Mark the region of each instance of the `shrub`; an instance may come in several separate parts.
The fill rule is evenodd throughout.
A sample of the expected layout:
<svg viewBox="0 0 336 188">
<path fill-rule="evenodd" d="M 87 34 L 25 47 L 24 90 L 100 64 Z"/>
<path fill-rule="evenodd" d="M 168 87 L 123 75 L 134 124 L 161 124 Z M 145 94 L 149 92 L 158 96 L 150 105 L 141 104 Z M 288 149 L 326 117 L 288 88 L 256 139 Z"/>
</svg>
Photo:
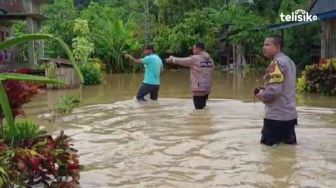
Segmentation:
<svg viewBox="0 0 336 188">
<path fill-rule="evenodd" d="M 35 139 L 40 136 L 46 132 L 41 131 L 37 125 L 32 122 L 28 121 L 17 121 L 19 122 L 15 122 L 15 129 L 9 129 L 7 126 L 4 130 L 3 139 L 4 139 L 6 143 L 10 143 L 12 145 L 17 145 L 15 146 L 23 145 L 31 140 Z"/>
<path fill-rule="evenodd" d="M 96 65 L 92 63 L 83 63 L 79 65 L 79 66 L 84 78 L 84 85 L 97 85 L 101 83 L 102 81 L 102 74 L 100 69 L 101 68 Z"/>
<path fill-rule="evenodd" d="M 3 178 L 3 187 L 29 187 L 33 185 L 39 185 L 43 184 L 47 187 L 61 187 L 57 185 L 68 185 L 64 187 L 77 187 L 79 176 L 79 164 L 77 152 L 70 143 L 71 140 L 68 136 L 64 135 L 63 131 L 55 139 L 48 135 L 42 135 L 33 139 L 32 139 L 19 147 L 8 145 L 9 143 L 0 142 L 0 159 L 2 167 L 0 170 L 0 185 Z M 2 168 L 5 171 L 1 171 Z"/>
<path fill-rule="evenodd" d="M 64 97 L 60 97 L 60 102 L 58 102 L 55 106 L 55 110 L 59 113 L 64 114 L 68 114 L 72 112 L 73 108 L 74 108 L 80 103 L 80 99 L 78 95 L 79 94 L 71 94 L 73 95 L 68 95 Z"/>
<path fill-rule="evenodd" d="M 7 184 L 8 186 L 10 179 L 9 181 L 9 177 L 7 173 L 3 167 L 0 167 L 0 187 L 6 187 Z"/>
<path fill-rule="evenodd" d="M 322 58 L 318 64 L 311 65 L 307 65 L 302 73 L 302 76 L 299 78 L 297 86 L 298 91 L 302 92 L 311 93 L 322 93 L 320 94 L 325 95 L 329 96 L 332 95 L 336 95 L 336 59 L 330 59 L 326 60 Z"/>
<path fill-rule="evenodd" d="M 39 84 L 31 84 L 18 81 L 10 80 L 8 80 L 4 82 L 4 87 L 9 100 L 11 109 L 14 117 L 20 115 L 24 115 L 24 111 L 22 110 L 22 106 L 26 103 L 30 101 L 34 95 L 38 93 L 38 89 L 42 86 Z M 0 113 L 0 119 L 4 118 L 3 112 L 1 110 Z"/>
</svg>

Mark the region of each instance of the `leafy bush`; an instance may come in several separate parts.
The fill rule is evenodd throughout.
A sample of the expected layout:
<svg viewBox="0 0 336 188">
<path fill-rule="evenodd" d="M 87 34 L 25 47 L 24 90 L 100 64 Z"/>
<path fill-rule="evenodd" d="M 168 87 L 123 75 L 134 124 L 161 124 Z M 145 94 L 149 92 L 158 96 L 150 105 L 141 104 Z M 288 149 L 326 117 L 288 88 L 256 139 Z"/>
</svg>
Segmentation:
<svg viewBox="0 0 336 188">
<path fill-rule="evenodd" d="M 26 103 L 30 101 L 33 96 L 38 93 L 38 89 L 42 86 L 41 85 L 35 84 L 30 84 L 18 81 L 10 80 L 8 80 L 4 82 L 4 87 L 9 100 L 11 109 L 14 117 L 18 116 L 19 115 L 24 115 L 24 111 L 22 110 L 22 106 Z M 0 111 L 0 118 L 3 119 L 4 115 L 2 111 Z"/>
<path fill-rule="evenodd" d="M 18 121 L 20 122 L 15 122 L 15 129 L 9 129 L 7 126 L 4 131 L 3 138 L 4 139 L 6 143 L 11 143 L 9 144 L 14 145 L 19 146 L 32 140 L 35 139 L 45 133 L 44 131 L 41 131 L 37 125 L 29 121 Z"/>
<path fill-rule="evenodd" d="M 0 167 L 0 187 L 7 187 L 5 186 L 9 184 L 9 177 L 7 173 L 3 167 Z"/>
<path fill-rule="evenodd" d="M 308 65 L 306 66 L 304 71 L 302 72 L 302 76 L 300 77 L 298 81 L 297 88 L 300 92 L 315 93 L 320 93 L 327 96 L 332 95 L 336 95 L 336 59 L 332 59 L 324 60 L 326 59 L 321 59 L 319 63 L 320 64 Z"/>
<path fill-rule="evenodd" d="M 68 114 L 72 112 L 73 108 L 74 108 L 80 103 L 80 99 L 78 95 L 79 94 L 71 94 L 73 95 L 68 95 L 64 97 L 60 97 L 60 102 L 55 105 L 55 108 L 58 113 L 64 114 Z"/>
<path fill-rule="evenodd" d="M 79 65 L 80 66 L 80 70 L 82 73 L 84 77 L 84 85 L 97 85 L 101 83 L 102 81 L 102 74 L 100 68 L 96 64 L 90 63 L 84 63 Z"/>
<path fill-rule="evenodd" d="M 74 187 L 78 184 L 79 172 L 79 168 L 77 151 L 73 149 L 69 143 L 71 139 L 62 133 L 55 140 L 49 135 L 42 135 L 37 126 L 30 123 L 15 123 L 13 112 L 13 103 L 20 108 L 22 103 L 26 102 L 35 93 L 33 89 L 27 86 L 25 87 L 14 82 L 12 85 L 5 85 L 4 82 L 19 81 L 37 82 L 42 84 L 65 84 L 64 82 L 43 77 L 13 73 L 0 73 L 1 78 L 0 83 L 0 103 L 3 116 L 6 120 L 6 131 L 1 135 L 6 141 L 0 140 L 0 171 L 1 187 L 30 187 L 33 185 L 43 183 L 48 187 Z M 29 41 L 50 39 L 58 42 L 65 51 L 79 76 L 82 83 L 83 77 L 74 61 L 73 56 L 68 46 L 61 40 L 50 35 L 44 34 L 32 34 L 10 39 L 0 43 L 0 50 L 8 49 L 14 45 L 22 44 Z M 13 102 L 10 95 L 14 96 L 13 98 L 18 100 Z M 21 89 L 30 91 L 24 94 Z M 6 174 L 8 175 L 10 181 L 7 181 Z M 63 179 L 70 177 L 72 179 Z M 5 173 L 1 171 L 3 169 Z"/>
<path fill-rule="evenodd" d="M 73 28 L 75 21 L 75 19 L 79 17 L 78 12 L 74 6 L 73 0 L 59 0 L 53 2 L 55 3 L 43 6 L 42 12 L 48 19 L 45 20 L 45 23 L 42 29 L 42 33 L 49 33 L 61 38 L 66 44 L 71 45 L 73 39 L 77 35 L 73 32 Z M 51 40 L 47 40 L 49 41 L 45 41 L 45 52 L 47 56 L 54 57 L 66 57 L 67 55 L 63 49 L 59 48 L 59 44 L 55 41 Z"/>
<path fill-rule="evenodd" d="M 89 55 L 94 51 L 94 47 L 93 43 L 91 43 L 89 39 L 90 33 L 90 29 L 89 29 L 87 20 L 80 19 L 76 19 L 75 22 L 73 31 L 77 34 L 77 37 L 73 39 L 72 47 L 74 48 L 73 51 L 74 56 L 76 61 L 82 63 L 87 63 Z"/>
<path fill-rule="evenodd" d="M 15 147 L 9 146 L 5 142 L 0 143 L 2 149 L 0 149 L 0 160 L 4 170 L 4 174 L 0 169 L 0 178 L 4 179 L 4 186 L 0 187 L 28 187 L 42 183 L 48 187 L 61 187 L 60 184 L 64 187 L 74 187 L 78 184 L 79 174 L 79 164 L 77 152 L 70 143 L 71 139 L 62 133 L 55 138 L 47 135 L 37 137 L 24 145 L 20 147 Z M 9 179 L 11 181 L 5 181 Z"/>
<path fill-rule="evenodd" d="M 107 67 L 106 68 L 106 64 L 103 63 L 100 59 L 96 58 L 90 58 L 89 61 L 89 63 L 93 64 L 95 67 L 102 71 L 106 71 Z"/>
<path fill-rule="evenodd" d="M 92 41 L 95 47 L 94 56 L 100 58 L 107 65 L 108 71 L 113 72 L 137 72 L 141 70 L 141 66 L 136 65 L 132 63 L 125 63 L 125 59 L 123 57 L 123 52 L 126 51 L 133 54 L 137 53 L 141 46 L 139 42 L 138 36 L 139 28 L 136 24 L 132 15 L 128 16 L 122 15 L 117 8 L 113 8 L 108 6 L 103 6 L 95 2 L 91 2 L 87 9 L 86 9 L 81 12 L 82 18 L 88 21 L 89 25 L 92 35 Z"/>
</svg>

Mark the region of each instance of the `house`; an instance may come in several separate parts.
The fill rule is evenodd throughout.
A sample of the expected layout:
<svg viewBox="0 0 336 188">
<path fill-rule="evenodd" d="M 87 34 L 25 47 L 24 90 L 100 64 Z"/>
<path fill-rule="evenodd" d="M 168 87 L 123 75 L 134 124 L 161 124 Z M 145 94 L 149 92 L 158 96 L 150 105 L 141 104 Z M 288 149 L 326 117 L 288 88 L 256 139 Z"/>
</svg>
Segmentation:
<svg viewBox="0 0 336 188">
<path fill-rule="evenodd" d="M 312 15 L 317 15 L 321 21 L 321 27 L 322 32 L 321 41 L 321 57 L 324 58 L 329 58 L 336 57 L 336 1 L 334 0 L 314 0 L 310 8 L 309 13 Z"/>
<path fill-rule="evenodd" d="M 303 22 L 294 21 L 271 25 L 269 28 L 272 30 L 282 30 L 291 27 L 298 26 L 311 23 L 315 21 L 320 21 L 321 25 L 321 43 L 320 58 L 331 58 L 336 57 L 336 0 L 312 0 L 312 1 L 307 11 L 309 15 L 316 15 L 318 19 L 311 21 L 301 21 Z"/>
<path fill-rule="evenodd" d="M 0 42 L 1 42 L 13 36 L 12 26 L 15 21 L 25 21 L 27 25 L 27 33 L 35 33 L 40 31 L 42 20 L 46 18 L 41 14 L 41 6 L 44 4 L 53 2 L 53 0 L 0 0 Z M 30 65 L 36 63 L 38 59 L 43 56 L 43 42 L 30 42 L 28 49 L 28 60 Z M 0 52 L 0 62 L 2 56 L 2 61 L 15 61 L 15 59 L 18 55 L 18 52 L 12 49 L 11 51 Z"/>
</svg>

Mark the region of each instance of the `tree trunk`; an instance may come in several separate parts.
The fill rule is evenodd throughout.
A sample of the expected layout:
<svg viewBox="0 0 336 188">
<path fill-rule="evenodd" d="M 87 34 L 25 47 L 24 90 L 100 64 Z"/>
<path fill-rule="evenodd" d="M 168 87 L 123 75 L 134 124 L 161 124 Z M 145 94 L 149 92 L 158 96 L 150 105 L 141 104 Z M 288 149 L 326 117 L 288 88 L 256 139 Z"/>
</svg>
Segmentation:
<svg viewBox="0 0 336 188">
<path fill-rule="evenodd" d="M 236 45 L 233 45 L 233 61 L 234 65 L 233 67 L 236 71 L 236 69 L 240 69 L 244 67 L 246 65 L 245 48 L 245 47 L 240 44 Z"/>
</svg>

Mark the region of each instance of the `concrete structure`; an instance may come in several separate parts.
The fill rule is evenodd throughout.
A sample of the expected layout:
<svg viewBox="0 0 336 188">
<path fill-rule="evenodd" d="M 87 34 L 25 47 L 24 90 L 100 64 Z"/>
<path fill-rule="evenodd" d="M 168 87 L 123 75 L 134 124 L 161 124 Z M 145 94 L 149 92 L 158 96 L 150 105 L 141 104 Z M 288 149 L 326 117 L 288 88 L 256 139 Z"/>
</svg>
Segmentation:
<svg viewBox="0 0 336 188">
<path fill-rule="evenodd" d="M 0 8 L 4 13 L 0 14 L 0 42 L 8 38 L 13 36 L 12 32 L 11 27 L 14 21 L 20 20 L 22 21 L 26 21 L 27 25 L 27 33 L 35 33 L 40 31 L 41 26 L 41 22 L 45 17 L 41 13 L 41 6 L 44 4 L 53 2 L 53 0 L 0 0 Z M 28 60 L 30 64 L 36 63 L 39 58 L 43 57 L 43 42 L 30 42 L 28 48 L 29 54 Z M 13 53 L 12 56 L 18 55 Z"/>
</svg>

